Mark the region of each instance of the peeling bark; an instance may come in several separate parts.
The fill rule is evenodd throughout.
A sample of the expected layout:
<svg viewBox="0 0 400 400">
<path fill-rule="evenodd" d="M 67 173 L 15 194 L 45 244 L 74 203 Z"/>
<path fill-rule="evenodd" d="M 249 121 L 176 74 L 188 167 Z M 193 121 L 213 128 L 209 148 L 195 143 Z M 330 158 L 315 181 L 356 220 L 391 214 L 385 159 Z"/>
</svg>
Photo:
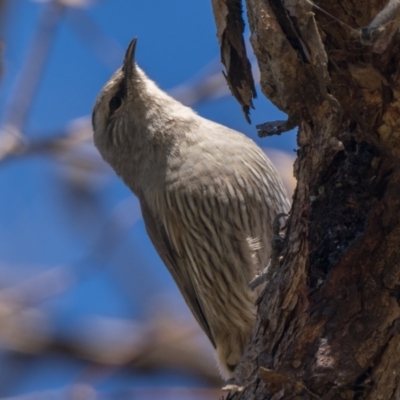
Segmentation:
<svg viewBox="0 0 400 400">
<path fill-rule="evenodd" d="M 390 24 L 384 28 L 376 42 L 366 45 L 361 39 L 361 28 L 366 27 L 386 4 L 384 0 L 320 0 L 317 4 L 326 14 L 305 0 L 246 0 L 252 43 L 261 70 L 261 86 L 263 93 L 298 125 L 298 157 L 293 170 L 298 181 L 288 226 L 284 255 L 280 269 L 267 286 L 259 302 L 258 317 L 251 342 L 236 372 L 236 378 L 244 390 L 228 394 L 228 399 L 400 399 L 400 158 L 400 68 L 399 35 Z"/>
<path fill-rule="evenodd" d="M 244 23 L 242 16 L 242 5 L 241 0 L 212 0 L 213 10 L 217 28 L 217 35 L 221 50 L 221 60 L 226 69 L 225 77 L 232 93 L 241 106 L 246 119 L 250 124 L 249 111 L 253 106 L 252 99 L 256 97 L 256 92 L 253 78 L 251 70 L 251 65 L 247 57 L 245 44 L 243 39 Z"/>
</svg>

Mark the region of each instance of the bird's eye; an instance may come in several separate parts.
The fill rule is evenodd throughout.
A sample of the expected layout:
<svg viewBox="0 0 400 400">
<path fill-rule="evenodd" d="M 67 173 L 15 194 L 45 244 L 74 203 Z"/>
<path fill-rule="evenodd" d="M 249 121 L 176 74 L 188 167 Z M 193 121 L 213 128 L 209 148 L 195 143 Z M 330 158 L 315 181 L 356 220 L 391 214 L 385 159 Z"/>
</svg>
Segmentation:
<svg viewBox="0 0 400 400">
<path fill-rule="evenodd" d="M 109 103 L 109 108 L 111 113 L 115 112 L 121 105 L 122 103 L 122 101 L 120 97 L 115 96 L 115 97 L 112 98 Z"/>
</svg>

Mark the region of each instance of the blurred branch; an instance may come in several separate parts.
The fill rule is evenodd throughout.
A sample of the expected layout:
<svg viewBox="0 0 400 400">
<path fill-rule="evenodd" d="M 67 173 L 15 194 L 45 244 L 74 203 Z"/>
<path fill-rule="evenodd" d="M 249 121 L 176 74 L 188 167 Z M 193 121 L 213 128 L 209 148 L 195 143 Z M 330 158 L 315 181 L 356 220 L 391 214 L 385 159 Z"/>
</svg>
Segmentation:
<svg viewBox="0 0 400 400">
<path fill-rule="evenodd" d="M 215 362 L 212 350 L 204 335 L 194 320 L 185 320 L 180 318 L 175 314 L 169 314 L 162 308 L 159 313 L 151 315 L 146 321 L 140 322 L 107 318 L 96 316 L 87 316 L 83 322 L 74 324 L 74 332 L 67 337 L 59 337 L 50 331 L 50 316 L 43 312 L 33 308 L 26 308 L 23 312 L 2 317 L 0 333 L 0 343 L 2 347 L 11 351 L 28 355 L 50 355 L 61 354 L 91 362 L 93 366 L 87 368 L 79 380 L 91 383 L 97 381 L 100 373 L 100 379 L 104 379 L 104 375 L 113 374 L 115 370 L 123 367 L 143 371 L 158 369 L 172 370 L 196 375 L 203 378 L 213 384 L 221 384 L 220 378 L 215 367 Z M 0 300 L 0 310 L 4 309 L 10 305 Z M 166 303 L 164 298 L 164 308 Z"/>
<path fill-rule="evenodd" d="M 97 364 L 112 366 L 128 366 L 132 368 L 146 371 L 161 368 L 194 374 L 214 383 L 221 383 L 220 378 L 215 367 L 215 362 L 212 349 L 201 330 L 192 317 L 188 320 L 180 318 L 174 313 L 169 312 L 165 306 L 170 302 L 163 297 L 163 303 L 155 314 L 150 314 L 146 321 L 140 322 L 127 321 L 100 317 L 88 317 L 80 327 L 79 334 L 74 344 L 74 348 L 80 356 Z M 91 382 L 91 374 L 90 370 L 81 377 L 85 382 Z"/>
<path fill-rule="evenodd" d="M 13 154 L 23 146 L 22 131 L 25 125 L 33 99 L 35 94 L 53 43 L 56 29 L 66 7 L 57 1 L 52 1 L 45 5 L 42 11 L 34 37 L 24 64 L 21 68 L 15 89 L 5 106 L 5 114 L 3 126 L 0 132 L 0 161 L 9 154 Z"/>
<path fill-rule="evenodd" d="M 187 81 L 169 90 L 169 94 L 176 99 L 186 105 L 192 107 L 208 100 L 213 100 L 231 95 L 225 79 L 220 69 L 221 67 L 220 63 L 218 59 L 214 59 L 195 76 Z"/>
<path fill-rule="evenodd" d="M 77 271 L 73 272 L 70 267 L 57 267 L 26 280 L 19 284 L 0 290 L 0 346 L 8 350 L 24 354 L 65 354 L 71 357 L 82 359 L 111 370 L 124 366 L 145 371 L 157 368 L 162 368 L 192 373 L 202 377 L 213 383 L 220 383 L 215 367 L 215 363 L 210 346 L 194 320 L 187 321 L 165 311 L 167 301 L 159 298 L 157 313 L 150 315 L 145 322 L 136 322 L 87 316 L 81 324 L 74 324 L 73 336 L 58 338 L 51 326 L 51 319 L 49 315 L 35 307 L 38 303 L 69 289 L 78 282 Z M 97 247 L 106 244 L 105 238 L 115 234 L 115 228 L 109 231 L 110 225 L 105 225 L 103 236 L 96 244 L 93 254 L 105 262 Z M 124 206 L 120 206 L 113 218 L 125 215 Z M 110 248 L 106 251 L 110 255 Z"/>
<path fill-rule="evenodd" d="M 79 8 L 74 8 L 69 10 L 67 17 L 67 21 L 70 25 L 72 29 L 77 35 L 82 42 L 86 44 L 102 64 L 106 66 L 113 72 L 119 67 L 124 56 L 124 50 L 118 43 L 118 42 L 108 36 L 98 24 L 97 24 L 86 10 Z"/>
<path fill-rule="evenodd" d="M 53 156 L 60 161 L 66 161 L 65 156 L 69 154 L 92 141 L 92 128 L 88 118 L 81 118 L 71 122 L 64 130 L 58 132 L 54 132 L 50 137 L 43 139 L 28 140 L 26 136 L 19 136 L 3 135 L 0 141 L 0 164 L 9 161 L 17 159 L 23 156 L 41 155 L 40 154 Z M 94 151 L 92 157 L 85 153 L 85 161 L 80 164 L 86 166 L 90 162 L 92 170 L 101 171 L 108 170 L 100 158 Z"/>
<path fill-rule="evenodd" d="M 187 106 L 193 107 L 203 102 L 216 100 L 232 95 L 227 84 L 225 76 L 221 73 L 221 62 L 216 58 L 207 65 L 198 73 L 194 77 L 183 83 L 168 91 L 170 95 Z M 255 82 L 258 83 L 259 81 L 260 74 L 258 66 L 253 55 L 251 69 L 252 67 Z"/>
<path fill-rule="evenodd" d="M 52 1 L 43 6 L 36 31 L 33 37 L 32 43 L 29 48 L 29 52 L 19 75 L 15 90 L 5 107 L 6 108 L 5 121 L 5 130 L 11 130 L 13 134 L 20 134 L 24 127 L 35 94 L 51 49 L 55 36 L 55 32 L 66 7 L 57 1 Z"/>
<path fill-rule="evenodd" d="M 10 287 L 6 287 L 0 290 L 0 303 L 14 304 L 14 308 L 24 308 L 27 306 L 35 305 L 45 300 L 61 293 L 68 289 L 74 284 L 76 280 L 71 272 L 65 267 L 55 267 L 44 272 L 38 273 L 32 277 L 25 280 L 21 283 L 19 283 Z M 0 313 L 0 318 L 1 318 L 8 314 Z M 1 276 L 5 275 L 3 267 L 1 272 Z"/>
</svg>

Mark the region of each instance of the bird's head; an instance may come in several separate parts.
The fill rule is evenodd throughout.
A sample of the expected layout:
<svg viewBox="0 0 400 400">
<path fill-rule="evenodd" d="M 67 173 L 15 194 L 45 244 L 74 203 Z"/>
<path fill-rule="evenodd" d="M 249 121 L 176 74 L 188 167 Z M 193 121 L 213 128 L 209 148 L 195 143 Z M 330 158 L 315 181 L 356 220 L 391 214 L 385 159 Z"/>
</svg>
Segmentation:
<svg viewBox="0 0 400 400">
<path fill-rule="evenodd" d="M 103 157 L 112 165 L 113 154 L 118 153 L 128 145 L 132 141 L 134 133 L 132 127 L 131 120 L 132 115 L 136 111 L 132 108 L 137 91 L 135 85 L 140 84 L 138 70 L 134 60 L 137 38 L 134 38 L 129 45 L 125 55 L 122 67 L 118 69 L 105 85 L 98 96 L 93 110 L 92 119 L 92 123 L 94 134 L 94 142 Z"/>
<path fill-rule="evenodd" d="M 92 121 L 94 136 L 94 142 L 101 155 L 135 192 L 136 182 L 149 166 L 154 155 L 154 148 L 151 144 L 157 134 L 151 121 L 152 110 L 154 106 L 153 98 L 158 98 L 151 91 L 161 91 L 145 75 L 135 62 L 136 37 L 130 43 L 126 52 L 122 67 L 118 69 L 104 86 L 98 96 L 93 110 Z"/>
<path fill-rule="evenodd" d="M 118 69 L 105 85 L 97 98 L 93 111 L 92 120 L 94 135 L 94 143 L 103 157 L 123 179 L 128 186 L 136 193 L 151 185 L 153 179 L 160 180 L 165 174 L 164 170 L 168 162 L 184 162 L 178 156 L 181 147 L 193 134 L 197 127 L 198 117 L 190 108 L 186 107 L 172 98 L 160 89 L 144 73 L 137 65 L 135 61 L 135 52 L 137 37 L 130 42 L 126 52 L 122 67 Z"/>
</svg>

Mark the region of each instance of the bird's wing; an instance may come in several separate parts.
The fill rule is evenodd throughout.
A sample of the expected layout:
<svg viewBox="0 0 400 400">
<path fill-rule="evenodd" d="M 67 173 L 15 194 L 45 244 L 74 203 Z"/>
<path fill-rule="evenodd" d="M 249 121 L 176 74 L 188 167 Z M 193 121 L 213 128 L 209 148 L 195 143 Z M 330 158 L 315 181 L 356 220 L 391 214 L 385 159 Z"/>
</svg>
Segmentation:
<svg viewBox="0 0 400 400">
<path fill-rule="evenodd" d="M 147 232 L 150 238 L 164 263 L 167 267 L 172 276 L 179 288 L 187 304 L 201 327 L 208 337 L 215 349 L 216 347 L 215 342 L 198 296 L 188 271 L 185 267 L 184 262 L 172 244 L 164 224 L 149 208 L 145 201 L 141 201 L 141 207 L 143 218 L 145 222 Z"/>
</svg>

